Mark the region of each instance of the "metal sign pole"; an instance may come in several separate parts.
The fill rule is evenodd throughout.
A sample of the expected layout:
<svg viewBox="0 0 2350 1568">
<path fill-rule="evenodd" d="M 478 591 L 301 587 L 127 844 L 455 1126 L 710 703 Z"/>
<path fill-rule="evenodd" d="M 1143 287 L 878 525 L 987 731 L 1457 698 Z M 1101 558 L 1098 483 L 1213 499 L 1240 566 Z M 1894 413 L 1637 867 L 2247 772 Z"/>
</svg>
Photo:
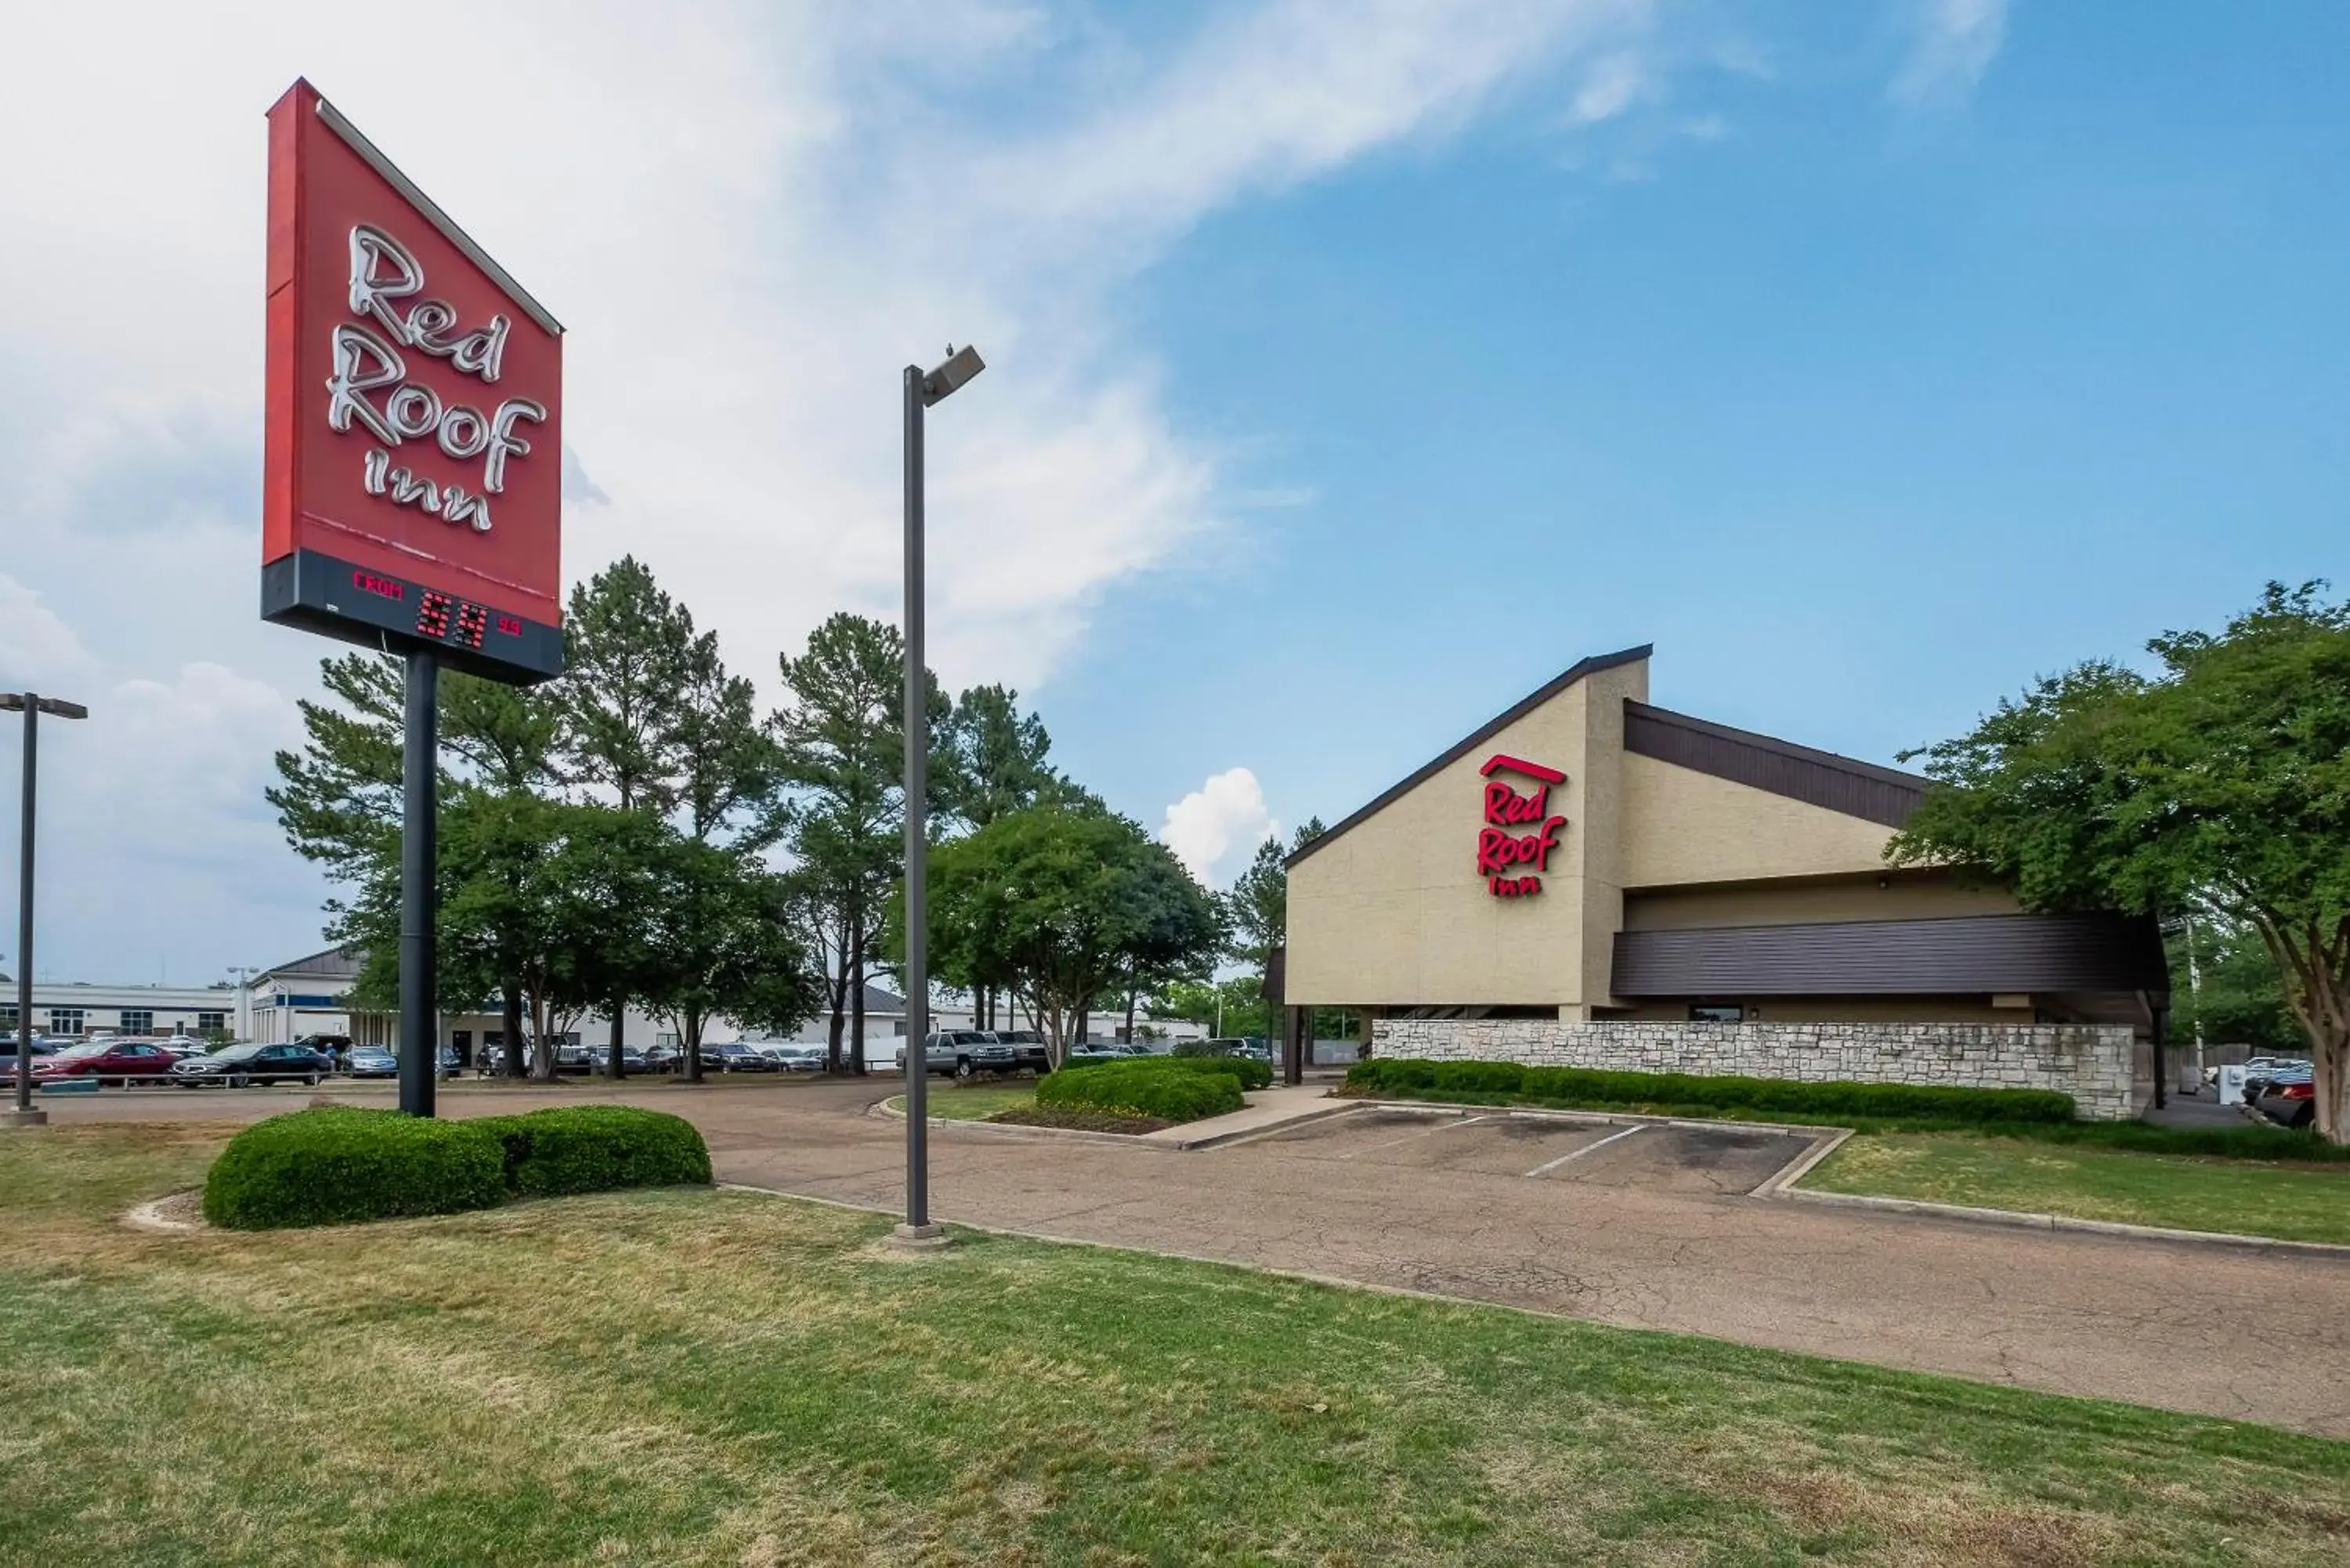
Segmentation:
<svg viewBox="0 0 2350 1568">
<path fill-rule="evenodd" d="M 437 1067 L 435 917 L 436 913 L 437 658 L 421 647 L 407 653 L 403 777 L 404 810 L 401 846 L 401 923 L 399 973 L 399 1103 L 404 1114 L 433 1116 Z"/>
</svg>

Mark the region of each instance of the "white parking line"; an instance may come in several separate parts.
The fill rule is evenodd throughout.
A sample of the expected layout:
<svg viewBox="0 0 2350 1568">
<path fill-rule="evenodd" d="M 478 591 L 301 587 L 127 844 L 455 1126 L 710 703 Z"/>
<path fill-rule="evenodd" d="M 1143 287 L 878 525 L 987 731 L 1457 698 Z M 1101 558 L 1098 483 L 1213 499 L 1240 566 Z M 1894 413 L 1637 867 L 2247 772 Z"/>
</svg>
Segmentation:
<svg viewBox="0 0 2350 1568">
<path fill-rule="evenodd" d="M 1481 1115 L 1415 1131 L 1401 1137 L 1340 1155 L 1339 1158 L 1351 1159 L 1360 1155 L 1376 1152 L 1431 1135 L 1435 1133 L 1488 1119 Z"/>
<path fill-rule="evenodd" d="M 1578 1158 L 1609 1144 L 1644 1130 L 1644 1126 L 1636 1125 L 1571 1151 L 1524 1173 L 1527 1178 L 1537 1177 L 1564 1164 Z"/>
</svg>

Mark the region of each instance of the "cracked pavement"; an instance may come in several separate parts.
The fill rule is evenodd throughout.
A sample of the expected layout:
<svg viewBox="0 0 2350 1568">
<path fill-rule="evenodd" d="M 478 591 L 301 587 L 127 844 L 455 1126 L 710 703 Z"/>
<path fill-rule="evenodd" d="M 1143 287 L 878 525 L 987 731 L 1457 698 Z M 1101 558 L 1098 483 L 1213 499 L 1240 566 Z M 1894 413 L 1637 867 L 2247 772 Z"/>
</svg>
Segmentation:
<svg viewBox="0 0 2350 1568">
<path fill-rule="evenodd" d="M 2082 1396 L 2103 1397 L 2350 1438 L 2350 1260 L 1977 1224 L 1743 1196 L 1803 1144 L 1753 1129 L 1651 1128 L 1597 1146 L 1618 1128 L 1405 1116 L 1364 1110 L 1236 1145 L 1194 1151 L 1030 1138 L 937 1123 L 930 1143 L 933 1219 L 1026 1234 L 1153 1251 Z M 442 1115 L 501 1114 L 541 1104 L 618 1099 L 687 1115 L 705 1134 L 720 1179 L 891 1212 L 903 1205 L 904 1123 L 867 1113 L 898 1085 L 878 1079 L 536 1092 L 497 1089 L 443 1092 Z M 148 1116 L 248 1120 L 304 1104 L 303 1094 L 104 1096 L 49 1107 L 57 1123 Z"/>
</svg>

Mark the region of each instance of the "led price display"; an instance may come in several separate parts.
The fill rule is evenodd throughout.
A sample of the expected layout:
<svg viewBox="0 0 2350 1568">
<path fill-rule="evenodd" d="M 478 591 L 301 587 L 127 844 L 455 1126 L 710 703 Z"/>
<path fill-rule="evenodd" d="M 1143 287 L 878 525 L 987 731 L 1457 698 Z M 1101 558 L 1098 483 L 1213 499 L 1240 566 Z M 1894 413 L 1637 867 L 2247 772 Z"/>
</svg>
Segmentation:
<svg viewBox="0 0 2350 1568">
<path fill-rule="evenodd" d="M 489 619 L 489 611 L 484 607 L 433 590 L 425 590 L 421 597 L 414 629 L 420 637 L 473 649 L 481 648 Z"/>
</svg>

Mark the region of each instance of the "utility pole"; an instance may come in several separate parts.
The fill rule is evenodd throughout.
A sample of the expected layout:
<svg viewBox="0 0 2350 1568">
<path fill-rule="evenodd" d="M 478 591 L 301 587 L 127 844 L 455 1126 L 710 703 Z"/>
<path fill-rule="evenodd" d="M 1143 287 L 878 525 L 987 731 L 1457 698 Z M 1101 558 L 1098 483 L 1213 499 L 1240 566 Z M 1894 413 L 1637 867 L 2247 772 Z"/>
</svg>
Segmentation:
<svg viewBox="0 0 2350 1568">
<path fill-rule="evenodd" d="M 23 774 L 21 803 L 21 830 L 16 1069 L 14 1104 L 7 1126 L 36 1127 L 47 1124 L 46 1112 L 33 1107 L 30 1101 L 32 1062 L 32 1000 L 34 962 L 35 869 L 38 717 L 44 712 L 70 721 L 88 718 L 86 706 L 58 699 L 43 698 L 29 691 L 19 693 L 0 693 L 0 711 L 20 711 L 24 713 Z"/>
</svg>

